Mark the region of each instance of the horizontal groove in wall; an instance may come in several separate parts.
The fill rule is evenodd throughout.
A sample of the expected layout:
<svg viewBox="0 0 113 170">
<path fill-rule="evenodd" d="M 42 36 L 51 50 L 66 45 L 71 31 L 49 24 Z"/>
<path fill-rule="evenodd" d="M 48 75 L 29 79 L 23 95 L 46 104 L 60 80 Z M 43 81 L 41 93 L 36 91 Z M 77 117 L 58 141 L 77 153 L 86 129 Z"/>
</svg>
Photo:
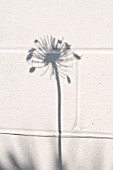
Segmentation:
<svg viewBox="0 0 113 170">
<path fill-rule="evenodd" d="M 13 135 L 22 136 L 37 137 L 51 137 L 58 138 L 58 132 L 53 131 L 49 131 L 35 130 L 31 130 L 15 129 L 9 129 L 1 128 L 0 131 L 0 135 Z M 113 134 L 109 133 L 92 132 L 85 131 L 69 131 L 65 132 L 62 132 L 62 138 L 84 138 L 88 139 L 86 138 L 93 139 L 111 139 L 112 141 L 113 137 Z"/>
<path fill-rule="evenodd" d="M 77 52 L 79 52 L 83 54 L 85 53 L 88 54 L 93 54 L 94 52 L 94 54 L 98 53 L 103 54 L 113 54 L 113 48 L 75 48 L 71 49 Z M 18 48 L 0 48 L 0 53 L 21 53 L 26 54 L 30 48 L 31 47 L 25 48 L 20 48 L 16 47 Z"/>
</svg>

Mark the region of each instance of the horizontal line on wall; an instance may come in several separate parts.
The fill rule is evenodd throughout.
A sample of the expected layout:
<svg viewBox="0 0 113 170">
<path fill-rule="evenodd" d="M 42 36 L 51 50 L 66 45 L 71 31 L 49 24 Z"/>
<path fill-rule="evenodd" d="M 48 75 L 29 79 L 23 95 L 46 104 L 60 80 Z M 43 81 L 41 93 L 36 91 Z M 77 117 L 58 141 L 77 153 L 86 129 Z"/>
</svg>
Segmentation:
<svg viewBox="0 0 113 170">
<path fill-rule="evenodd" d="M 0 131 L 0 135 L 13 135 L 22 136 L 37 137 L 47 137 L 58 138 L 58 132 L 53 131 L 49 131 L 35 130 L 31 130 L 15 129 L 9 129 L 1 128 Z M 69 131 L 65 132 L 62 132 L 62 138 L 84 138 L 88 139 L 86 138 L 93 139 L 113 139 L 113 134 L 107 133 L 92 132 L 84 131 Z"/>
<path fill-rule="evenodd" d="M 75 50 L 73 51 L 84 54 L 97 54 L 95 53 L 104 54 L 113 54 L 113 48 L 74 48 L 71 50 Z M 0 53 L 21 53 L 25 54 L 28 53 L 29 48 L 18 48 L 14 47 L 16 48 L 0 48 Z"/>
</svg>

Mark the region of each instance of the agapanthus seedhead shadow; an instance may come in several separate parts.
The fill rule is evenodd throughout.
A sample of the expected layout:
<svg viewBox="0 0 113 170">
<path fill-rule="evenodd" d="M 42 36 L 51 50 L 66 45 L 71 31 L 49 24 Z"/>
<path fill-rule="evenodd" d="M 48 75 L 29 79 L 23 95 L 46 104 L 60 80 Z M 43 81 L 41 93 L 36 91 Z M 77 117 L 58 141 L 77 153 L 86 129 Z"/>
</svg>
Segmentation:
<svg viewBox="0 0 113 170">
<path fill-rule="evenodd" d="M 65 72 L 65 68 L 69 67 L 68 64 L 68 62 L 75 59 L 75 58 L 79 60 L 81 59 L 81 57 L 74 53 L 71 49 L 71 45 L 66 42 L 65 43 L 63 38 L 60 40 L 55 38 L 51 36 L 49 38 L 48 36 L 46 37 L 40 38 L 38 41 L 37 38 L 34 42 L 35 44 L 35 48 L 31 48 L 28 52 L 28 54 L 26 60 L 30 62 L 32 66 L 29 71 L 32 73 L 33 72 L 38 68 L 40 68 L 45 67 L 46 69 L 42 75 L 46 73 L 46 72 L 49 68 L 51 65 L 51 76 L 54 75 L 55 71 L 55 67 L 59 68 L 58 69 L 59 75 L 63 77 L 66 77 L 68 82 L 70 83 L 71 82 L 69 77 Z"/>
<path fill-rule="evenodd" d="M 73 60 L 75 59 L 79 60 L 82 58 L 71 50 L 71 45 L 66 42 L 65 43 L 63 37 L 62 40 L 57 39 L 51 36 L 50 37 L 46 36 L 48 37 L 39 38 L 41 39 L 39 40 L 36 39 L 34 42 L 35 44 L 35 48 L 31 48 L 28 52 L 28 54 L 26 60 L 31 63 L 32 66 L 31 67 L 29 71 L 32 73 L 38 68 L 42 68 L 42 67 L 46 68 L 42 75 L 46 73 L 50 66 L 51 66 L 51 76 L 54 75 L 55 75 L 57 85 L 58 99 L 58 134 L 59 132 L 58 141 L 58 154 L 59 166 L 59 170 L 63 170 L 62 161 L 62 145 L 61 134 L 62 130 L 61 123 L 61 93 L 60 76 L 64 78 L 66 77 L 69 84 L 70 82 L 71 84 L 71 80 L 69 76 L 65 73 L 67 68 L 69 67 L 68 63 Z"/>
</svg>

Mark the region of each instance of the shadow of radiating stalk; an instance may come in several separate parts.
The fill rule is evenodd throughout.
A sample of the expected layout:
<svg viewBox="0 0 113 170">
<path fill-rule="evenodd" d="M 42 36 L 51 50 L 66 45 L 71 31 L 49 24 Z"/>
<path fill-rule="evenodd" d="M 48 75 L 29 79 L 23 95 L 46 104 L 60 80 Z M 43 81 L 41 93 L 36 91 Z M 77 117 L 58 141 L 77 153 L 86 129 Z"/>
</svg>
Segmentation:
<svg viewBox="0 0 113 170">
<path fill-rule="evenodd" d="M 58 134 L 59 132 L 58 139 L 58 156 L 59 166 L 59 170 L 62 170 L 62 146 L 61 131 L 61 91 L 60 80 L 58 71 L 57 67 L 55 63 L 52 63 L 52 65 L 55 71 L 55 74 L 57 83 L 58 97 Z"/>
</svg>

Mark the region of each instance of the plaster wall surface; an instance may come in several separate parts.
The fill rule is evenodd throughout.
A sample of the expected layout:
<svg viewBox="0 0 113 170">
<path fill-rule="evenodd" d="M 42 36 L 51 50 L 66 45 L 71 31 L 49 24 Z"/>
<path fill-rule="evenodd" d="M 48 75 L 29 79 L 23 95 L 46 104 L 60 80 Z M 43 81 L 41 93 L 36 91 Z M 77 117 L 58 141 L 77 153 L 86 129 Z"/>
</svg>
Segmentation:
<svg viewBox="0 0 113 170">
<path fill-rule="evenodd" d="M 50 170 L 57 169 L 58 156 L 57 143 L 57 137 L 19 136 L 10 135 L 13 129 L 17 134 L 20 129 L 24 132 L 30 130 L 32 134 L 35 131 L 52 132 L 56 132 L 58 123 L 57 116 L 57 91 L 55 77 L 50 77 L 50 70 L 43 76 L 44 68 L 38 69 L 35 73 L 29 74 L 29 65 L 26 61 L 27 51 L 34 46 L 33 40 L 47 35 L 52 35 L 58 38 L 64 37 L 66 42 L 70 43 L 74 51 L 82 56 L 81 61 L 74 61 L 71 67 L 67 68 L 67 73 L 71 79 L 71 84 L 68 84 L 66 80 L 61 77 L 62 103 L 62 131 L 71 133 L 71 137 L 62 139 L 62 150 L 64 170 L 113 170 L 113 138 L 108 139 L 92 138 L 77 138 L 73 137 L 76 132 L 78 134 L 83 132 L 90 133 L 96 132 L 102 134 L 106 133 L 113 136 L 113 50 L 113 1 L 111 0 L 52 0 L 30 0 L 14 1 L 0 0 L 0 151 L 0 170 L 17 170 Z M 8 134 L 3 134 L 4 130 Z"/>
</svg>

